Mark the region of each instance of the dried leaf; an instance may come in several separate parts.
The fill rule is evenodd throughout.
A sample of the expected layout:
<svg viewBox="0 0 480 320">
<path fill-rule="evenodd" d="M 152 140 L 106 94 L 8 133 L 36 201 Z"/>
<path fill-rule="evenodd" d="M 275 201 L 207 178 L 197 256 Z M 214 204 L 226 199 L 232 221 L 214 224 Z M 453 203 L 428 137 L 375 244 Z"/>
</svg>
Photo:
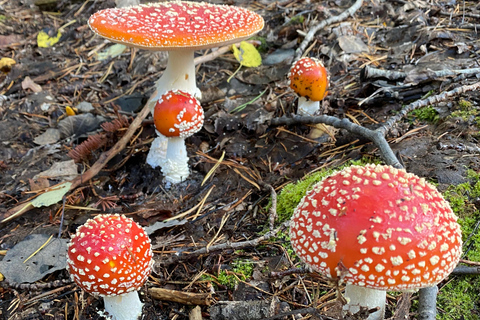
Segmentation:
<svg viewBox="0 0 480 320">
<path fill-rule="evenodd" d="M 45 178 L 49 179 L 66 180 L 72 180 L 78 175 L 77 171 L 77 167 L 72 159 L 67 161 L 56 162 L 52 164 L 51 168 L 38 174 L 34 176 L 34 179 Z"/>
<path fill-rule="evenodd" d="M 38 93 L 42 91 L 42 87 L 34 82 L 31 78 L 27 76 L 22 82 L 21 85 L 22 85 L 22 89 L 26 90 L 27 89 L 31 89 L 33 92 Z"/>
<path fill-rule="evenodd" d="M 9 282 L 22 283 L 32 283 L 41 279 L 46 275 L 58 270 L 66 269 L 67 239 L 60 239 L 56 238 L 52 240 L 43 248 L 24 263 L 26 259 L 48 240 L 49 236 L 42 234 L 32 234 L 17 244 L 12 249 L 8 250 L 6 255 L 0 263 L 0 271 Z"/>
</svg>

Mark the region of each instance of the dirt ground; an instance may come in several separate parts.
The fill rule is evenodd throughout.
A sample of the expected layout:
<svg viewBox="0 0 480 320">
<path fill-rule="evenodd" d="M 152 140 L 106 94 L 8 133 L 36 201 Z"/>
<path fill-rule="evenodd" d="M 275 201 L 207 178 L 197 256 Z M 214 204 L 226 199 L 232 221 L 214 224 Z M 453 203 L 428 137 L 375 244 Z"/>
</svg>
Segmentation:
<svg viewBox="0 0 480 320">
<path fill-rule="evenodd" d="M 290 261 L 283 239 L 276 238 L 237 251 L 229 247 L 183 260 L 174 259 L 176 253 L 217 245 L 257 239 L 268 229 L 270 185 L 279 193 L 287 183 L 296 181 L 312 171 L 339 166 L 349 160 L 382 161 L 381 154 L 371 141 L 342 129 L 327 128 L 328 134 L 310 125 L 271 126 L 269 120 L 295 114 L 298 99 L 288 86 L 286 77 L 299 45 L 311 27 L 350 8 L 354 1 L 282 1 L 219 0 L 210 2 L 246 7 L 263 15 L 266 27 L 256 36 L 264 64 L 256 68 L 243 68 L 227 83 L 239 64 L 231 52 L 198 65 L 197 82 L 203 94 L 202 105 L 205 111 L 204 129 L 186 140 L 193 175 L 186 181 L 174 186 L 165 185 L 160 168 L 152 169 L 145 161 L 150 144 L 155 135 L 152 118 L 144 120 L 127 145 L 101 172 L 68 194 L 65 202 L 29 210 L 0 225 L 0 252 L 2 256 L 31 234 L 54 235 L 66 239 L 89 217 L 102 212 L 126 214 L 144 226 L 175 217 L 152 233 L 156 264 L 151 278 L 142 289 L 145 306 L 143 319 L 188 319 L 192 306 L 155 299 L 148 289 L 156 287 L 208 295 L 208 301 L 201 308 L 203 319 L 211 319 L 211 302 L 264 300 L 274 295 L 279 298 L 277 313 L 307 307 L 313 285 L 323 292 L 324 316 L 334 305 L 334 288 L 327 280 L 313 274 L 305 276 L 303 288 L 294 276 L 274 278 L 268 273 L 299 266 L 299 261 Z M 0 58 L 11 58 L 0 63 L 0 219 L 6 219 L 13 209 L 46 188 L 85 172 L 120 139 L 152 93 L 155 80 L 161 75 L 167 58 L 166 54 L 128 48 L 117 57 L 98 58 L 113 44 L 93 34 L 87 26 L 87 18 L 98 10 L 115 6 L 114 1 L 66 1 L 0 0 Z M 322 114 L 343 118 L 372 129 L 398 112 L 403 105 L 476 82 L 478 77 L 479 38 L 476 30 L 480 17 L 480 6 L 475 1 L 365 1 L 354 15 L 320 29 L 308 45 L 306 55 L 321 59 L 330 73 L 331 83 L 328 95 L 321 104 Z M 433 106 L 431 116 L 425 113 L 409 113 L 389 131 L 387 139 L 396 156 L 407 170 L 437 183 L 440 190 L 466 181 L 466 169 L 480 171 L 478 136 L 478 90 L 451 97 Z M 0 319 L 101 319 L 102 301 L 86 294 L 70 282 L 66 269 L 37 271 L 41 276 L 20 284 L 11 281 L 0 286 Z M 72 163 L 71 150 L 96 133 L 103 133 L 101 146 Z M 57 36 L 61 32 L 58 43 L 45 47 L 39 47 L 39 35 Z M 248 261 L 254 268 L 247 278 L 240 273 L 239 262 Z M 393 316 L 399 297 L 391 297 L 387 316 Z M 206 182 L 201 183 L 224 153 L 223 161 Z M 108 130 L 101 124 L 115 120 L 114 129 Z M 229 285 L 224 275 L 237 279 L 236 285 Z M 388 75 L 374 75 L 376 70 L 386 70 Z M 393 78 L 392 71 L 400 71 L 404 76 Z M 54 172 L 46 172 L 55 164 L 61 167 Z M 73 108 L 76 115 L 67 115 L 67 107 Z M 235 108 L 256 99 L 239 111 Z M 454 70 L 471 70 L 463 73 Z"/>
</svg>

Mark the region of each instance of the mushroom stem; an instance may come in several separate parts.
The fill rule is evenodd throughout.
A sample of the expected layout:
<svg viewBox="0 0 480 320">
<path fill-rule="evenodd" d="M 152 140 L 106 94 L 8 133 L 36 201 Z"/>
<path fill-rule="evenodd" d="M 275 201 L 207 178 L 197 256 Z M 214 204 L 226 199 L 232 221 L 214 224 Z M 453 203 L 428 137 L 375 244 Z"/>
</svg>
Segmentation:
<svg viewBox="0 0 480 320">
<path fill-rule="evenodd" d="M 178 50 L 176 51 L 168 51 L 169 56 L 167 66 L 162 76 L 156 83 L 156 88 L 157 90 L 156 95 L 153 100 L 156 101 L 164 94 L 168 91 L 173 90 L 181 90 L 191 94 L 197 98 L 201 98 L 201 93 L 196 84 L 195 72 L 194 55 L 194 50 Z"/>
<path fill-rule="evenodd" d="M 316 114 L 319 110 L 320 108 L 319 101 L 316 101 L 308 100 L 304 97 L 299 97 L 297 114 L 305 116 L 312 116 Z"/>
<path fill-rule="evenodd" d="M 352 313 L 357 313 L 360 309 L 362 307 L 370 309 L 378 307 L 379 310 L 369 315 L 368 320 L 384 320 L 386 297 L 386 291 L 367 288 L 354 285 L 347 284 L 345 290 L 345 296 L 348 302 L 348 304 L 344 306 L 344 310 L 348 310 Z"/>
<path fill-rule="evenodd" d="M 113 320 L 137 320 L 141 314 L 143 305 L 140 300 L 137 291 L 132 291 L 130 292 L 116 296 L 104 296 L 105 311 L 107 311 Z"/>
<path fill-rule="evenodd" d="M 152 143 L 146 162 L 154 168 L 160 166 L 166 181 L 174 184 L 185 180 L 189 176 L 188 159 L 184 138 L 178 137 L 168 137 L 168 138 L 157 132 L 159 136 Z"/>
</svg>

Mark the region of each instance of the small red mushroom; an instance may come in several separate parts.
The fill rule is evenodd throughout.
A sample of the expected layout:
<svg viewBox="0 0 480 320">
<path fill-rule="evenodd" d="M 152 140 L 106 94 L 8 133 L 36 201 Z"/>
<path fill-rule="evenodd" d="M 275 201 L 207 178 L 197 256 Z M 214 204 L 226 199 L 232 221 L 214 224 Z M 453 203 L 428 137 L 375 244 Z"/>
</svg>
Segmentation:
<svg viewBox="0 0 480 320">
<path fill-rule="evenodd" d="M 93 295 L 103 297 L 106 311 L 116 320 L 136 320 L 142 313 L 142 304 L 139 299 L 137 292 L 149 276 L 153 262 L 150 240 L 144 229 L 131 219 L 121 215 L 98 215 L 78 228 L 69 245 L 68 250 L 67 269 L 73 281 L 85 291 Z"/>
<path fill-rule="evenodd" d="M 303 115 L 314 115 L 319 109 L 319 101 L 323 100 L 326 95 L 329 84 L 329 74 L 321 61 L 315 58 L 304 57 L 295 62 L 289 72 L 288 77 L 290 88 L 296 92 L 299 96 L 298 109 L 298 114 Z"/>
<path fill-rule="evenodd" d="M 186 179 L 189 175 L 188 158 L 184 139 L 197 132 L 202 128 L 204 119 L 204 113 L 200 103 L 194 96 L 184 91 L 176 90 L 165 93 L 157 102 L 154 111 L 154 123 L 157 130 L 161 135 L 155 139 L 147 158 L 147 163 L 154 167 L 160 166 L 167 182 L 174 183 L 178 183 Z"/>
<path fill-rule="evenodd" d="M 350 166 L 331 175 L 315 185 L 300 202 L 292 218 L 290 229 L 290 237 L 294 250 L 301 259 L 314 270 L 330 278 L 347 284 L 346 295 L 350 301 L 348 309 L 354 313 L 362 306 L 370 308 L 379 306 L 380 310 L 368 319 L 383 319 L 386 291 L 402 291 L 418 289 L 435 285 L 441 281 L 454 269 L 460 258 L 462 245 L 461 232 L 456 216 L 448 204 L 434 186 L 413 174 L 384 165 Z"/>
</svg>

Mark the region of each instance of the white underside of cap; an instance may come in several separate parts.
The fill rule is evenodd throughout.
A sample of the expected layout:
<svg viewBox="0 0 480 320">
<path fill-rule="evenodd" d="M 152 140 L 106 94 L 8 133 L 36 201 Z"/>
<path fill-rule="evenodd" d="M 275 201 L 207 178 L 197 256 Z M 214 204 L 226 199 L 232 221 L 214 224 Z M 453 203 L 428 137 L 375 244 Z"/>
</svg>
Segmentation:
<svg viewBox="0 0 480 320">
<path fill-rule="evenodd" d="M 308 100 L 304 97 L 299 97 L 297 114 L 299 115 L 306 116 L 313 116 L 319 111 L 320 107 L 319 101 L 316 101 Z"/>
<path fill-rule="evenodd" d="M 360 307 L 365 307 L 369 309 L 378 307 L 379 310 L 369 315 L 368 320 L 384 320 L 386 297 L 386 291 L 372 289 L 353 285 L 347 284 L 345 290 L 345 297 L 349 303 L 344 306 L 344 310 L 347 310 L 354 314 L 360 310 Z"/>
<path fill-rule="evenodd" d="M 131 292 L 116 296 L 104 296 L 105 311 L 107 311 L 113 320 L 137 320 L 142 313 L 142 309 L 143 305 L 140 300 L 137 291 L 133 291 Z"/>
<path fill-rule="evenodd" d="M 147 164 L 151 165 L 154 168 L 160 166 L 166 181 L 175 184 L 184 181 L 189 175 L 188 158 L 184 138 L 174 137 L 168 138 L 160 134 L 154 141 L 153 141 L 148 155 L 147 156 Z"/>
</svg>

